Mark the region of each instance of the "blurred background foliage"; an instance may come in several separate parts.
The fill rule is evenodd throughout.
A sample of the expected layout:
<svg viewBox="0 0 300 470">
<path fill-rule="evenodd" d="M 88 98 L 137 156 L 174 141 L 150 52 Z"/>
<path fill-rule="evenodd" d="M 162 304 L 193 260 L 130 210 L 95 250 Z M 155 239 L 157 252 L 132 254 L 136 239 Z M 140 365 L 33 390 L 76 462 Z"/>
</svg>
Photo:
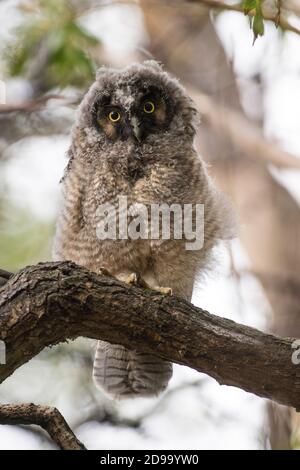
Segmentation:
<svg viewBox="0 0 300 470">
<path fill-rule="evenodd" d="M 234 3 L 236 13 L 213 10 L 200 1 L 175 1 L 28 0 L 1 0 L 0 5 L 2 24 L 0 35 L 0 78 L 6 81 L 8 105 L 20 106 L 19 111 L 0 108 L 0 267 L 12 271 L 37 262 L 51 259 L 51 247 L 59 201 L 59 181 L 67 161 L 65 155 L 78 98 L 93 80 L 98 65 L 123 66 L 131 62 L 153 57 L 159 60 L 200 98 L 203 94 L 209 99 L 210 109 L 201 109 L 202 123 L 198 133 L 197 145 L 217 183 L 233 200 L 241 221 L 241 236 L 230 248 L 220 252 L 220 262 L 213 276 L 205 281 L 201 289 L 195 289 L 194 302 L 210 311 L 259 328 L 269 329 L 285 336 L 300 336 L 299 289 L 290 289 L 290 283 L 299 287 L 300 227 L 299 165 L 286 165 L 286 159 L 291 155 L 297 159 L 300 154 L 300 72 L 299 1 L 283 0 L 278 18 L 279 1 L 259 0 Z M 267 406 L 263 400 L 230 387 L 220 387 L 208 378 L 178 366 L 168 392 L 158 399 L 119 404 L 111 403 L 95 389 L 91 377 L 93 342 L 80 340 L 45 351 L 10 377 L 0 388 L 0 402 L 30 401 L 58 406 L 81 439 L 91 448 L 299 448 L 299 415 L 286 408 L 268 405 L 268 419 L 264 419 Z M 40 429 L 0 426 L 0 448 L 55 448 Z M 224 106 L 236 113 L 238 118 L 231 127 L 233 136 L 226 133 L 226 124 L 232 117 L 218 106 Z M 243 5 L 253 19 L 252 27 L 256 36 L 265 33 L 263 38 L 259 37 L 252 48 L 253 34 L 243 13 Z M 257 147 L 253 156 L 252 124 L 256 130 L 255 139 L 268 139 L 267 147 Z M 63 99 L 37 102 L 45 94 L 59 94 Z M 281 164 L 277 166 L 271 158 L 278 151 Z M 211 116 L 220 116 L 221 128 Z M 225 2 L 227 10 L 234 2 Z M 274 22 L 280 23 L 281 29 L 276 29 Z"/>
<path fill-rule="evenodd" d="M 20 25 L 15 30 L 14 39 L 5 50 L 9 73 L 12 76 L 23 76 L 31 80 L 35 87 L 37 92 L 45 92 L 54 87 L 76 86 L 82 88 L 86 87 L 92 80 L 97 66 L 97 53 L 100 43 L 99 39 L 87 31 L 78 20 L 79 14 L 79 7 L 83 2 L 72 2 L 68 0 L 38 0 L 21 4 L 19 8 L 24 12 L 24 17 Z"/>
<path fill-rule="evenodd" d="M 39 220 L 34 218 L 28 211 L 20 209 L 2 201 L 0 209 L 1 225 L 0 241 L 1 263 L 2 268 L 11 271 L 16 271 L 22 268 L 22 267 L 51 259 L 51 251 L 52 241 L 54 234 L 54 224 L 44 223 Z"/>
</svg>

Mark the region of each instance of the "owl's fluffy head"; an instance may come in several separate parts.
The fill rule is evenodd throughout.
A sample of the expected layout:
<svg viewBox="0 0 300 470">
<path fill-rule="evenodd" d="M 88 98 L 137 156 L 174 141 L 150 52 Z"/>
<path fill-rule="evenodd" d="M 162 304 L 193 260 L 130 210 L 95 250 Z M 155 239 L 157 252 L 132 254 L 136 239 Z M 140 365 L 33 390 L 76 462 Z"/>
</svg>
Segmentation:
<svg viewBox="0 0 300 470">
<path fill-rule="evenodd" d="M 171 77 L 156 61 L 151 60 L 140 64 L 134 64 L 120 70 L 104 67 L 99 69 L 95 81 L 85 96 L 80 106 L 75 129 L 85 136 L 89 144 L 98 145 L 118 143 L 130 142 L 130 145 L 140 146 L 148 143 L 152 145 L 160 136 L 165 138 L 169 137 L 191 142 L 194 136 L 197 122 L 197 113 L 191 100 L 184 89 L 175 78 Z"/>
</svg>

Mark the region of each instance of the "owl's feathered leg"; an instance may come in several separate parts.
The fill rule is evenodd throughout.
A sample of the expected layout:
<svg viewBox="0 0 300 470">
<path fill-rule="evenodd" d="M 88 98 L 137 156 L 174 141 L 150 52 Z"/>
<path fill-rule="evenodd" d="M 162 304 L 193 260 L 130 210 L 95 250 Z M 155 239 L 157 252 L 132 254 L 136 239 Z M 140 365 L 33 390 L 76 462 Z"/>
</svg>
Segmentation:
<svg viewBox="0 0 300 470">
<path fill-rule="evenodd" d="M 146 397 L 156 395 L 165 390 L 172 375 L 172 364 L 152 355 L 135 351 L 131 351 L 123 346 L 112 344 L 102 341 L 98 341 L 96 353 L 94 361 L 93 378 L 96 385 L 110 397 L 117 399 L 138 397 Z"/>
<path fill-rule="evenodd" d="M 96 385 L 110 397 L 117 399 L 157 395 L 165 390 L 172 375 L 172 364 L 151 354 L 128 350 L 128 349 L 121 345 L 111 344 L 104 341 L 98 341 L 94 362 L 93 371 L 93 378 Z M 140 284 L 141 281 L 144 287 L 152 288 L 134 273 L 121 273 L 116 276 L 119 280 L 132 284 Z"/>
</svg>

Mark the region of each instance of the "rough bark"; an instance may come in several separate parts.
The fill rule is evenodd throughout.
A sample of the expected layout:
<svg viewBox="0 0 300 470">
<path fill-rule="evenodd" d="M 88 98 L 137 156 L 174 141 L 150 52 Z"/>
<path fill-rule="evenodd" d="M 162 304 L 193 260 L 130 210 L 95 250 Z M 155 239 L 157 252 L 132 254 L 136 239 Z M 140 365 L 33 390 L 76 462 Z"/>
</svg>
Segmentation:
<svg viewBox="0 0 300 470">
<path fill-rule="evenodd" d="M 256 394 L 300 409 L 300 366 L 294 365 L 291 360 L 293 339 L 277 337 L 211 314 L 175 296 L 166 296 L 137 287 L 130 287 L 108 276 L 100 276 L 70 262 L 44 263 L 24 269 L 10 279 L 0 290 L 0 338 L 5 342 L 7 350 L 7 363 L 0 366 L 0 383 L 15 370 L 48 346 L 80 336 L 105 340 L 159 356 L 171 361 L 188 366 L 213 377 L 220 383 L 235 386 Z"/>
</svg>

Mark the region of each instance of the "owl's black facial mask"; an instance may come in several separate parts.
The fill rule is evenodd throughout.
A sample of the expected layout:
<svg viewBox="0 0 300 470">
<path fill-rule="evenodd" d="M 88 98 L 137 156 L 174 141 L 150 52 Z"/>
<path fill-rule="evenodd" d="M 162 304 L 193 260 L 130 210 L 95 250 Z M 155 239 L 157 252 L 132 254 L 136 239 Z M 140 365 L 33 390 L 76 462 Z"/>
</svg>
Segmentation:
<svg viewBox="0 0 300 470">
<path fill-rule="evenodd" d="M 173 106 L 171 101 L 166 94 L 162 93 L 160 89 L 151 88 L 141 98 L 138 104 L 134 110 L 134 122 L 135 126 L 133 126 L 137 139 L 143 141 L 150 135 L 165 131 L 170 125 L 173 113 Z"/>
<path fill-rule="evenodd" d="M 138 100 L 131 105 L 127 111 L 120 100 L 115 100 L 109 96 L 104 96 L 97 100 L 93 108 L 92 113 L 95 126 L 100 132 L 104 132 L 111 141 L 131 139 L 138 144 L 143 143 L 149 135 L 165 131 L 170 125 L 174 111 L 174 107 L 167 95 L 157 88 L 151 87 L 143 91 Z"/>
</svg>

